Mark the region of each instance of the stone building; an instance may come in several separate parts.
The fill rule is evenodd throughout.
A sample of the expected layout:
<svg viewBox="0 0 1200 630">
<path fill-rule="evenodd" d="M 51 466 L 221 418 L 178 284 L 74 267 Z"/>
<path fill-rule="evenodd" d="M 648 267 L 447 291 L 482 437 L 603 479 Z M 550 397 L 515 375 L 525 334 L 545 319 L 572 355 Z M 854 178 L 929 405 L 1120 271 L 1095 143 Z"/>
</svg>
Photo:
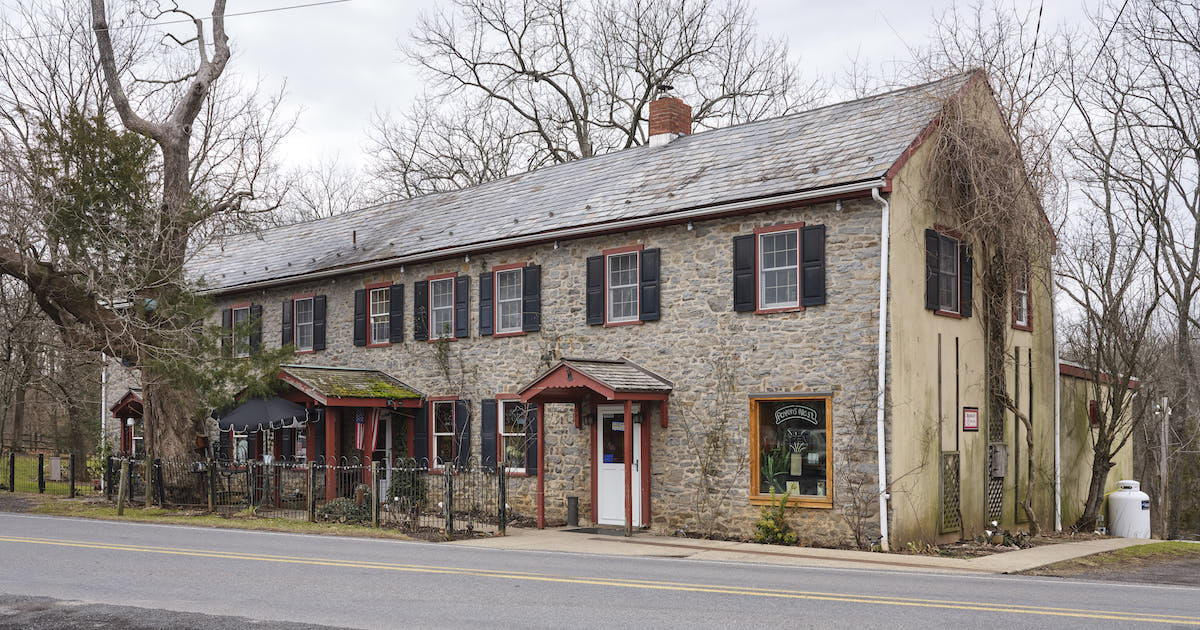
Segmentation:
<svg viewBox="0 0 1200 630">
<path fill-rule="evenodd" d="M 920 196 L 926 146 L 945 100 L 971 92 L 991 96 L 985 79 L 976 73 L 770 120 L 692 134 L 690 110 L 680 99 L 661 98 L 650 107 L 650 144 L 450 192 L 381 204 L 344 215 L 232 237 L 199 252 L 188 270 L 199 286 L 216 300 L 227 328 L 249 320 L 253 332 L 230 340 L 235 354 L 292 343 L 296 359 L 280 372 L 295 400 L 324 411 L 320 420 L 276 434 L 285 454 L 309 456 L 417 457 L 435 468 L 472 459 L 487 467 L 505 462 L 512 507 L 549 525 L 564 523 L 569 495 L 578 498 L 584 521 L 664 530 L 751 536 L 761 506 L 787 493 L 788 513 L 803 542 L 828 546 L 878 538 L 886 525 L 891 543 L 972 535 L 994 518 L 1011 524 L 1017 519 L 1016 422 L 989 423 L 983 397 L 980 325 L 972 315 L 971 251 Z M 1052 416 L 1053 360 L 1049 300 L 1045 282 L 1026 282 L 1013 308 L 1022 310 L 1008 337 L 1020 358 L 1016 388 L 1031 388 L 1019 401 L 1043 428 Z M 360 452 L 354 428 L 367 424 Z M 889 494 L 880 502 L 880 470 Z M 1009 473 L 994 467 L 1004 457 Z"/>
</svg>

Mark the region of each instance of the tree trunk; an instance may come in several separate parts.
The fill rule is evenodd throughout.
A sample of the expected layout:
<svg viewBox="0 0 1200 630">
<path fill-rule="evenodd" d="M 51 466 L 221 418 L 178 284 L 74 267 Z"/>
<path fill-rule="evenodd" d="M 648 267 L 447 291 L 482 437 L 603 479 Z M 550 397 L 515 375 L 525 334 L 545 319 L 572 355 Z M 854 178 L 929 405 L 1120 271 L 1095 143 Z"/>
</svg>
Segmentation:
<svg viewBox="0 0 1200 630">
<path fill-rule="evenodd" d="M 1107 481 L 1108 474 L 1112 467 L 1111 457 L 1108 453 L 1108 446 L 1097 443 L 1093 463 L 1087 498 L 1085 499 L 1084 511 L 1073 526 L 1073 530 L 1080 532 L 1090 532 L 1096 530 L 1097 520 Z"/>
<path fill-rule="evenodd" d="M 27 406 L 27 401 L 29 386 L 27 378 L 17 383 L 17 388 L 15 401 L 13 407 L 13 416 L 11 438 L 11 450 L 15 452 L 22 452 L 24 448 L 23 436 L 25 413 Z"/>
</svg>

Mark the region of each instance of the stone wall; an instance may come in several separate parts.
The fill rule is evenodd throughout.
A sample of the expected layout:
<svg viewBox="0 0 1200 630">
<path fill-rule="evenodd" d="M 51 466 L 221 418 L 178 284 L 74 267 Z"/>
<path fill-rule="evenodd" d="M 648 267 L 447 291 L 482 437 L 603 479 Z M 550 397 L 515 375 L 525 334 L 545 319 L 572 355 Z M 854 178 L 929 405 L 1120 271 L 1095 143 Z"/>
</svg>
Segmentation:
<svg viewBox="0 0 1200 630">
<path fill-rule="evenodd" d="M 248 302 L 264 305 L 263 340 L 270 348 L 279 346 L 281 302 L 293 295 L 327 295 L 327 350 L 296 355 L 296 363 L 381 369 L 431 396 L 454 395 L 470 401 L 473 421 L 471 452 L 479 456 L 479 399 L 517 391 L 562 357 L 627 358 L 673 381 L 668 429 L 651 420 L 651 528 L 660 531 L 686 530 L 737 536 L 751 536 L 760 510 L 749 503 L 748 432 L 750 394 L 766 392 L 832 392 L 834 460 L 833 509 L 801 508 L 792 511 L 803 543 L 843 544 L 849 539 L 847 472 L 874 485 L 874 433 L 855 426 L 851 412 L 873 397 L 876 351 L 880 212 L 869 198 L 696 222 L 693 229 L 677 225 L 529 247 L 406 267 L 222 296 L 218 306 Z M 760 227 L 798 221 L 826 225 L 827 304 L 798 312 L 762 314 L 732 312 L 732 238 Z M 605 249 L 638 244 L 661 249 L 661 321 L 607 328 L 585 324 L 585 259 Z M 521 262 L 542 265 L 542 331 L 503 338 L 478 336 L 478 274 L 497 265 Z M 590 428 L 575 429 L 570 405 L 549 405 L 545 425 L 546 511 L 549 524 L 565 521 L 567 495 L 579 496 L 581 519 L 590 516 Z M 438 343 L 412 341 L 412 283 L 448 271 L 471 276 L 470 338 Z M 352 345 L 353 290 L 378 282 L 405 283 L 405 341 L 378 349 Z M 510 485 L 510 504 L 523 515 L 533 516 L 536 479 L 515 477 Z M 701 456 L 706 429 L 725 426 L 716 448 Z M 702 467 L 714 472 L 702 485 Z"/>
</svg>

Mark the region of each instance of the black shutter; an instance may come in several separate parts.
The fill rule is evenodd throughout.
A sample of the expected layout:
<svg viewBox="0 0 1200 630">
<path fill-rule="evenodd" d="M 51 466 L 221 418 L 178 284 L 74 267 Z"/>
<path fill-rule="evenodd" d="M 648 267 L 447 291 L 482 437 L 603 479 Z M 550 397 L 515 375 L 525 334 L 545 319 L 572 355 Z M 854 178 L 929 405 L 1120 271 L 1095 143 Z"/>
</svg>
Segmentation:
<svg viewBox="0 0 1200 630">
<path fill-rule="evenodd" d="M 540 331 L 541 315 L 541 267 L 537 265 L 531 265 L 523 268 L 522 273 L 523 300 L 522 331 L 527 332 L 535 332 Z"/>
<path fill-rule="evenodd" d="M 417 409 L 413 421 L 413 451 L 412 455 L 418 467 L 428 467 L 429 463 L 429 422 L 428 420 L 429 402 L 422 402 L 422 406 Z"/>
<path fill-rule="evenodd" d="M 249 313 L 252 324 L 251 333 L 249 337 L 250 343 L 250 352 L 253 353 L 260 351 L 262 344 L 262 306 L 257 304 L 250 307 Z"/>
<path fill-rule="evenodd" d="M 468 400 L 456 400 L 454 407 L 454 430 L 455 434 L 454 465 L 456 469 L 461 470 L 466 468 L 470 455 L 470 421 Z"/>
<path fill-rule="evenodd" d="M 354 293 L 353 339 L 354 346 L 363 346 L 367 345 L 367 291 L 364 289 L 357 289 Z"/>
<path fill-rule="evenodd" d="M 480 438 L 481 448 L 481 468 L 487 472 L 495 472 L 497 463 L 497 443 L 499 427 L 498 420 L 498 404 L 496 399 L 482 399 L 481 404 L 481 434 Z"/>
<path fill-rule="evenodd" d="M 586 324 L 591 325 L 602 325 L 604 321 L 604 256 L 593 256 L 586 259 Z"/>
<path fill-rule="evenodd" d="M 399 343 L 403 342 L 404 318 L 404 306 L 405 286 L 402 284 L 394 284 L 390 286 L 389 295 L 389 341 L 392 343 Z"/>
<path fill-rule="evenodd" d="M 324 350 L 326 347 L 326 295 L 318 295 L 313 298 L 313 350 Z"/>
<path fill-rule="evenodd" d="M 428 295 L 429 285 L 428 281 L 419 281 L 414 283 L 414 340 L 428 340 L 429 336 L 428 311 Z"/>
<path fill-rule="evenodd" d="M 926 279 L 925 296 L 925 308 L 931 310 L 939 310 L 939 290 L 938 259 L 940 240 L 940 236 L 935 230 L 925 229 L 926 266 L 925 275 Z"/>
<path fill-rule="evenodd" d="M 493 299 L 494 289 L 493 272 L 480 273 L 479 280 L 479 320 L 478 327 L 480 336 L 489 336 L 493 334 L 494 316 L 494 308 Z"/>
<path fill-rule="evenodd" d="M 246 435 L 247 443 L 247 453 L 246 457 L 247 461 L 255 461 L 259 458 L 257 452 L 257 444 L 260 433 L 258 432 L 252 432 L 248 431 Z"/>
<path fill-rule="evenodd" d="M 973 300 L 973 257 L 970 245 L 960 245 L 959 251 L 960 263 L 960 288 L 959 292 L 960 300 L 960 316 L 968 318 L 972 316 Z"/>
<path fill-rule="evenodd" d="M 317 457 L 324 458 L 326 454 L 326 450 L 325 437 L 326 435 L 324 422 L 326 414 L 324 409 L 310 408 L 307 413 L 311 416 L 315 416 L 316 420 L 312 422 L 314 439 L 314 443 L 309 446 L 312 454 L 308 457 L 315 462 Z"/>
<path fill-rule="evenodd" d="M 293 312 L 294 306 L 293 301 L 289 299 L 282 302 L 281 321 L 281 346 L 286 346 L 293 343 Z"/>
<path fill-rule="evenodd" d="M 733 311 L 738 312 L 751 312 L 756 310 L 755 289 L 755 236 L 752 234 L 733 237 Z"/>
<path fill-rule="evenodd" d="M 456 338 L 465 338 L 469 336 L 469 306 L 470 276 L 463 275 L 455 277 L 454 302 L 454 334 Z"/>
<path fill-rule="evenodd" d="M 808 306 L 822 305 L 826 303 L 825 277 L 826 273 L 825 254 L 825 235 L 826 231 L 824 225 L 815 225 L 802 227 L 800 275 L 801 279 L 801 306 Z"/>
<path fill-rule="evenodd" d="M 223 330 L 228 332 L 223 333 L 221 339 L 221 346 L 222 356 L 227 358 L 232 355 L 232 309 L 222 309 L 221 316 L 221 326 Z"/>
<path fill-rule="evenodd" d="M 538 471 L 537 443 L 538 439 L 537 422 L 537 405 L 533 404 L 528 404 L 526 411 L 526 439 L 525 470 L 528 475 L 536 475 Z"/>
<path fill-rule="evenodd" d="M 640 282 L 639 317 L 641 321 L 656 321 L 660 319 L 660 248 L 643 250 L 640 254 L 639 266 Z"/>
</svg>

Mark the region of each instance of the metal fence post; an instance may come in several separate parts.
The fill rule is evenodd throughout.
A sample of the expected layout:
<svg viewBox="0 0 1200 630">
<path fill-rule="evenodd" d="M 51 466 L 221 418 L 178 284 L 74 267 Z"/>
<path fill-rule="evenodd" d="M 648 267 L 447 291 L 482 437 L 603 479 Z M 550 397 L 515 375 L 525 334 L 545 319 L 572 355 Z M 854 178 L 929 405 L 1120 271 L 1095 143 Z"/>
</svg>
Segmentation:
<svg viewBox="0 0 1200 630">
<path fill-rule="evenodd" d="M 315 489 L 315 469 L 313 461 L 307 461 L 307 481 L 308 485 L 307 498 L 307 517 L 309 522 L 315 522 L 315 497 L 314 493 Z"/>
<path fill-rule="evenodd" d="M 206 469 L 208 481 L 208 511 L 211 512 L 215 511 L 216 496 L 215 462 L 210 454 L 206 462 Z"/>
<path fill-rule="evenodd" d="M 506 535 L 507 509 L 506 491 L 507 479 L 504 462 L 500 461 L 497 469 L 498 483 L 498 534 L 502 536 Z"/>
<path fill-rule="evenodd" d="M 379 507 L 380 505 L 378 487 L 379 487 L 379 461 L 371 461 L 371 490 L 370 490 L 372 505 L 372 527 L 379 527 Z"/>
<path fill-rule="evenodd" d="M 154 458 L 152 470 L 152 479 L 154 495 L 160 508 L 165 508 L 165 493 L 162 463 L 160 458 Z"/>
<path fill-rule="evenodd" d="M 44 457 L 44 454 L 39 453 L 38 458 L 38 467 L 37 480 L 38 494 L 45 493 Z"/>
<path fill-rule="evenodd" d="M 69 474 L 70 478 L 69 487 L 69 498 L 75 498 L 76 494 L 76 457 L 74 453 L 71 453 L 69 457 Z"/>
<path fill-rule="evenodd" d="M 454 470 L 448 463 L 443 469 L 445 480 L 445 501 L 444 501 L 446 512 L 446 538 L 451 539 L 453 535 L 454 520 L 453 517 L 454 480 Z"/>
<path fill-rule="evenodd" d="M 15 453 L 10 453 L 9 456 L 8 485 L 10 492 L 15 492 Z"/>
</svg>

